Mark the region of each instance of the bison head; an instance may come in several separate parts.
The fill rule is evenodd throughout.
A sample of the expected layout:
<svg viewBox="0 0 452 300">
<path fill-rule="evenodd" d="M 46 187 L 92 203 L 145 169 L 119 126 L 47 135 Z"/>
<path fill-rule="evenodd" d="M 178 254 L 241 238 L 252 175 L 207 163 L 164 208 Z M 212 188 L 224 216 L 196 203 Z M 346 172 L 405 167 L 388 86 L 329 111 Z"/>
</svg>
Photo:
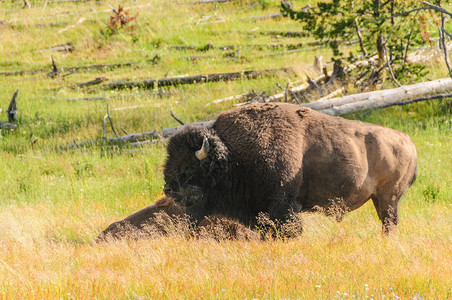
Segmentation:
<svg viewBox="0 0 452 300">
<path fill-rule="evenodd" d="M 228 169 L 228 150 L 213 129 L 208 129 L 204 127 L 196 127 L 188 125 L 170 138 L 167 148 L 168 154 L 164 170 L 165 184 L 164 191 L 167 196 L 174 198 L 176 202 L 186 209 L 188 214 L 199 220 L 207 213 L 210 191 L 212 191 L 226 174 Z"/>
</svg>

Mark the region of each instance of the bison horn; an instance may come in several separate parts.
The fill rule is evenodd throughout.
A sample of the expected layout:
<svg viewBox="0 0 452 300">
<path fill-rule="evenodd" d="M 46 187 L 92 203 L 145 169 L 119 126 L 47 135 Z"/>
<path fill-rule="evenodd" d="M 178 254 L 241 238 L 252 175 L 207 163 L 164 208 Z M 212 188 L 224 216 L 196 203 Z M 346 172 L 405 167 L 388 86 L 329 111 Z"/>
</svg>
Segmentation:
<svg viewBox="0 0 452 300">
<path fill-rule="evenodd" d="M 203 143 L 201 149 L 195 152 L 195 154 L 198 160 L 201 160 L 207 157 L 209 150 L 210 146 L 207 137 L 204 137 Z"/>
</svg>

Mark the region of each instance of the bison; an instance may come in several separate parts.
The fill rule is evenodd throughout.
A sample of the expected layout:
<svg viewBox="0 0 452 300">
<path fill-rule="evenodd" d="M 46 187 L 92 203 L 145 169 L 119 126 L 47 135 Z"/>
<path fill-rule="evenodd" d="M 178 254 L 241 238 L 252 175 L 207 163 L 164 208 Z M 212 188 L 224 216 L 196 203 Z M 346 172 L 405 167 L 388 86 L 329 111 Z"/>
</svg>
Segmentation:
<svg viewBox="0 0 452 300">
<path fill-rule="evenodd" d="M 209 237 L 218 240 L 256 240 L 260 238 L 259 233 L 235 221 L 225 218 L 214 216 L 210 216 L 205 218 L 194 227 L 186 219 L 185 210 L 172 199 L 168 197 L 162 197 L 153 204 L 132 214 L 122 220 L 113 223 L 100 233 L 96 241 L 101 242 L 112 240 L 119 240 L 125 238 L 133 238 L 137 239 L 146 238 L 156 235 L 168 235 L 172 233 L 178 233 L 190 237 Z"/>
<path fill-rule="evenodd" d="M 169 139 L 164 174 L 165 182 L 164 193 L 176 201 L 195 222 L 209 215 L 219 215 L 234 219 L 247 225 L 254 225 L 259 212 L 264 212 L 273 220 L 286 221 L 293 212 L 309 211 L 330 206 L 332 199 L 340 199 L 348 210 L 356 210 L 371 198 L 383 225 L 383 232 L 388 233 L 398 222 L 398 204 L 401 197 L 416 178 L 417 168 L 417 156 L 414 143 L 406 134 L 386 127 L 326 115 L 301 106 L 285 103 L 268 103 L 242 106 L 221 113 L 211 128 L 186 125 Z"/>
<path fill-rule="evenodd" d="M 184 216 L 184 209 L 178 205 L 170 197 L 163 197 L 153 204 L 132 214 L 122 220 L 113 223 L 100 233 L 97 239 L 98 242 L 110 239 L 120 239 L 124 237 L 134 237 L 138 238 L 148 236 L 153 232 L 164 234 L 167 233 L 161 221 L 158 223 L 156 219 L 160 216 L 163 218 L 163 222 L 167 222 Z"/>
</svg>

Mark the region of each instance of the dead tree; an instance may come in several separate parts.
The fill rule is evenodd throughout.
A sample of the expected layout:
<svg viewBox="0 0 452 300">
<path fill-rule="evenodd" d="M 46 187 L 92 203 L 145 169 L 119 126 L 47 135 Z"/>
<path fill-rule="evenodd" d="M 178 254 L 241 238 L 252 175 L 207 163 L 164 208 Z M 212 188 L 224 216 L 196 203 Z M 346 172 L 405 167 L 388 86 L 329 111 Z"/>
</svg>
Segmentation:
<svg viewBox="0 0 452 300">
<path fill-rule="evenodd" d="M 6 122 L 0 121 L 0 128 L 4 130 L 9 130 L 14 129 L 17 125 L 16 126 L 17 118 L 17 104 L 16 100 L 18 93 L 18 89 L 14 94 L 10 103 L 7 111 L 6 112 L 8 118 L 8 122 Z"/>
</svg>

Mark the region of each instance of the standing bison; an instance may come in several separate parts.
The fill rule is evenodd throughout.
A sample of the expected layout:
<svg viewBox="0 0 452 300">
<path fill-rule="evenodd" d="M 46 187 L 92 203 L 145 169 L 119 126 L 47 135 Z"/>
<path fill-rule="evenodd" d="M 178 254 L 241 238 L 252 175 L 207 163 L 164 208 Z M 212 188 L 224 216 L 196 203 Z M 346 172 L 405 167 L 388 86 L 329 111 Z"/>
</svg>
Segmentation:
<svg viewBox="0 0 452 300">
<path fill-rule="evenodd" d="M 220 215 L 237 220 L 247 225 L 254 225 L 259 212 L 267 212 L 270 218 L 284 221 L 288 219 L 291 212 L 312 211 L 315 207 L 326 208 L 330 206 L 332 199 L 341 199 L 348 210 L 357 209 L 371 198 L 373 202 L 386 234 L 398 222 L 397 209 L 400 198 L 416 178 L 416 147 L 406 134 L 381 126 L 329 116 L 297 105 L 281 103 L 277 104 L 269 103 L 243 106 L 222 113 L 211 128 L 187 126 L 171 137 L 167 148 L 168 154 L 164 170 L 165 182 L 164 192 L 182 206 L 193 220 L 200 220 L 209 215 Z"/>
</svg>

